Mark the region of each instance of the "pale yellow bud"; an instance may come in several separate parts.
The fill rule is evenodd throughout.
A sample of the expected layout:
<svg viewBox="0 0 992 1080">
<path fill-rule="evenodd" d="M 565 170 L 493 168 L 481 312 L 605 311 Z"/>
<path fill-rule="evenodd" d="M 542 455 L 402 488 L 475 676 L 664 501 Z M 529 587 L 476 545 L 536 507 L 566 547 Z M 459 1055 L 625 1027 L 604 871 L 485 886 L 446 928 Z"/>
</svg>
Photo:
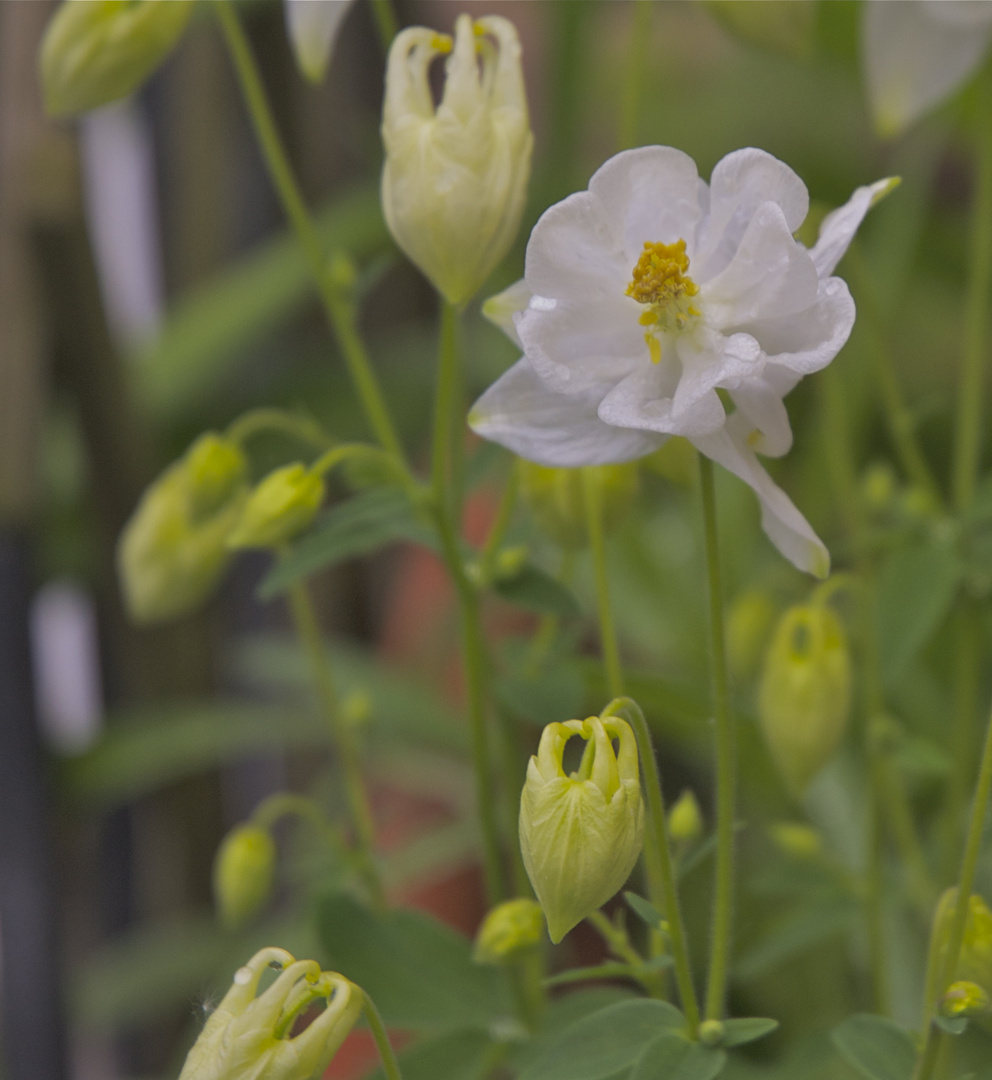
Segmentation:
<svg viewBox="0 0 992 1080">
<path fill-rule="evenodd" d="M 274 879 L 276 855 L 275 843 L 268 831 L 256 825 L 248 824 L 236 827 L 223 840 L 214 860 L 213 883 L 215 902 L 222 922 L 233 929 L 247 923 L 260 909 L 271 893 Z"/>
<path fill-rule="evenodd" d="M 949 1018 L 973 1018 L 986 1017 L 992 1014 L 992 998 L 982 987 L 973 982 L 965 981 L 957 981 L 951 985 L 941 999 L 939 1006 L 940 1015 Z"/>
<path fill-rule="evenodd" d="M 668 829 L 671 839 L 676 842 L 687 843 L 695 841 L 702 835 L 703 827 L 702 816 L 698 802 L 691 789 L 685 789 L 668 812 Z"/>
<path fill-rule="evenodd" d="M 550 724 L 544 729 L 537 754 L 530 759 L 521 799 L 519 834 L 524 865 L 545 914 L 551 941 L 558 943 L 569 930 L 613 896 L 622 887 L 638 859 L 643 839 L 644 811 L 639 778 L 636 739 L 628 724 L 618 718 L 593 718 Z M 561 763 L 567 742 L 576 735 L 587 741 L 580 768 L 567 776 Z M 619 751 L 613 749 L 612 740 L 619 740 Z"/>
<path fill-rule="evenodd" d="M 782 853 L 800 859 L 814 859 L 822 853 L 823 843 L 819 833 L 811 827 L 793 822 L 778 822 L 769 827 L 769 836 Z"/>
<path fill-rule="evenodd" d="M 750 590 L 736 598 L 727 614 L 726 633 L 726 643 L 728 663 L 735 677 L 742 680 L 750 678 L 755 672 L 765 649 L 775 611 L 771 600 L 767 594 L 758 590 Z"/>
<path fill-rule="evenodd" d="M 192 11 L 192 0 L 67 0 L 57 10 L 49 23 L 41 45 L 40 65 L 46 108 L 51 115 L 64 116 L 86 111 L 125 97 L 140 87 L 170 52 L 183 32 Z"/>
<path fill-rule="evenodd" d="M 789 787 L 797 796 L 802 794 L 812 779 L 834 754 L 846 728 L 850 710 L 851 686 L 851 662 L 845 634 L 835 614 L 824 605 L 795 606 L 785 612 L 776 629 L 766 657 L 759 695 L 759 711 L 762 730 L 771 752 Z"/>
<path fill-rule="evenodd" d="M 456 22 L 455 39 L 422 27 L 405 28 L 394 40 L 388 57 L 382 131 L 386 154 L 382 180 L 382 203 L 387 224 L 398 245 L 450 304 L 461 306 L 476 293 L 508 250 L 517 233 L 524 206 L 533 140 L 530 128 L 517 33 L 511 22 L 495 15 L 475 21 L 463 13 Z M 449 52 L 442 100 L 435 110 L 427 73 L 434 58 Z"/>
<path fill-rule="evenodd" d="M 524 953 L 538 946 L 543 936 L 544 918 L 540 905 L 535 901 L 524 897 L 501 903 L 488 913 L 477 934 L 474 947 L 473 956 L 476 962 L 494 965 L 501 965 L 511 962 Z"/>
<path fill-rule="evenodd" d="M 966 919 L 964 936 L 957 966 L 951 975 L 954 982 L 964 981 L 976 983 L 987 993 L 992 993 L 992 911 L 979 894 L 969 896 L 968 913 Z M 958 895 L 957 887 L 945 891 L 938 904 L 934 918 L 932 947 L 941 966 L 945 963 Z"/>
<path fill-rule="evenodd" d="M 203 1030 L 188 1055 L 178 1080 L 307 1080 L 322 1074 L 361 1013 L 364 998 L 362 990 L 337 973 L 322 971 L 315 960 L 297 961 L 283 949 L 271 947 L 262 950 L 234 974 L 233 984 L 217 1008 L 208 1016 Z M 319 998 L 326 1000 L 326 1006 L 301 1033 L 291 1038 L 294 1020 Z M 260 978 L 269 966 L 282 970 L 277 979 L 256 998 Z"/>
<path fill-rule="evenodd" d="M 230 548 L 274 548 L 294 538 L 311 524 L 324 498 L 325 486 L 321 475 L 311 472 L 300 462 L 275 470 L 262 480 L 249 495 L 240 520 L 227 541 Z"/>
</svg>

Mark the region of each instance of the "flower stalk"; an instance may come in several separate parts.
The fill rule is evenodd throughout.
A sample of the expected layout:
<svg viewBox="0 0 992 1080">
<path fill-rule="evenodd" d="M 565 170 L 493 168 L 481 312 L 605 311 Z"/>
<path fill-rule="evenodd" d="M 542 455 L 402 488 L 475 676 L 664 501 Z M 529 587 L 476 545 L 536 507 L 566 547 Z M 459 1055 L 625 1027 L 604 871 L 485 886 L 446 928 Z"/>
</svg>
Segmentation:
<svg viewBox="0 0 992 1080">
<path fill-rule="evenodd" d="M 610 599 L 599 476 L 595 470 L 585 467 L 582 471 L 583 489 L 587 527 L 595 574 L 597 606 L 601 643 L 609 693 L 613 697 L 623 696 L 623 678 L 615 626 Z"/>
</svg>

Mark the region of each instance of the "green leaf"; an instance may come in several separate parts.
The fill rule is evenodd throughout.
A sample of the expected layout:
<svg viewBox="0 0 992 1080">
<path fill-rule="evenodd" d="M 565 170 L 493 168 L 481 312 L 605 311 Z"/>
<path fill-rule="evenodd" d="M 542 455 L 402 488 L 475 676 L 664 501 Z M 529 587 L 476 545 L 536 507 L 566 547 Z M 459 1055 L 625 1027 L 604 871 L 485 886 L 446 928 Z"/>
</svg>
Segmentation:
<svg viewBox="0 0 992 1080">
<path fill-rule="evenodd" d="M 858 1014 L 843 1022 L 832 1034 L 832 1039 L 841 1056 L 867 1080 L 912 1080 L 917 1054 L 913 1041 L 908 1033 L 889 1019 L 869 1014 Z"/>
<path fill-rule="evenodd" d="M 632 891 L 625 891 L 623 895 L 627 903 L 636 915 L 648 926 L 653 929 L 659 929 L 665 917 L 648 901 Z"/>
<path fill-rule="evenodd" d="M 764 940 L 744 955 L 735 966 L 735 976 L 742 980 L 749 980 L 763 975 L 789 960 L 794 956 L 847 931 L 860 912 L 857 902 L 846 896 L 835 896 L 802 909 L 773 926 Z"/>
<path fill-rule="evenodd" d="M 491 1070 L 492 1054 L 495 1045 L 486 1033 L 470 1030 L 426 1038 L 398 1056 L 403 1080 L 479 1080 Z M 366 1080 L 384 1080 L 384 1072 L 381 1067 L 369 1076 Z"/>
<path fill-rule="evenodd" d="M 469 1028 L 485 1030 L 512 1022 L 513 1006 L 506 975 L 501 970 L 472 963 L 470 942 L 455 931 L 418 911 L 396 910 L 376 915 L 347 895 L 337 894 L 324 897 L 318 905 L 317 927 L 331 966 L 363 987 L 375 1003 L 387 1024 L 417 1030 L 448 1031 Z"/>
<path fill-rule="evenodd" d="M 692 1042 L 685 1037 L 675 1033 L 666 1033 L 657 1038 L 646 1047 L 638 1059 L 628 1080 L 714 1080 L 722 1071 L 726 1064 L 727 1056 L 723 1050 Z"/>
<path fill-rule="evenodd" d="M 432 535 L 417 517 L 406 495 L 394 489 L 384 488 L 364 492 L 332 508 L 318 520 L 312 531 L 294 546 L 290 553 L 273 568 L 259 586 L 258 594 L 261 599 L 269 599 L 285 590 L 289 585 L 345 560 L 372 552 L 398 540 L 408 540 L 428 544 L 433 543 Z"/>
<path fill-rule="evenodd" d="M 576 1023 L 563 1032 L 521 1073 L 520 1080 L 603 1080 L 634 1064 L 649 1042 L 657 1037 L 659 1028 L 680 1029 L 684 1024 L 684 1017 L 675 1007 L 660 1001 L 639 999 L 610 1006 Z"/>
<path fill-rule="evenodd" d="M 917 545 L 898 549 L 889 554 L 881 566 L 878 584 L 877 615 L 880 655 L 884 678 L 889 682 L 897 680 L 932 635 L 950 608 L 961 576 L 961 567 L 952 548 L 929 545 Z"/>
<path fill-rule="evenodd" d="M 499 578 L 492 583 L 493 590 L 502 598 L 514 604 L 539 613 L 570 617 L 581 615 L 581 609 L 573 593 L 553 577 L 530 562 L 523 564 L 519 570 L 511 576 Z"/>
<path fill-rule="evenodd" d="M 779 1022 L 773 1019 L 763 1018 L 736 1018 L 724 1021 L 724 1035 L 720 1045 L 726 1048 L 744 1045 L 757 1040 L 779 1028 Z"/>
</svg>

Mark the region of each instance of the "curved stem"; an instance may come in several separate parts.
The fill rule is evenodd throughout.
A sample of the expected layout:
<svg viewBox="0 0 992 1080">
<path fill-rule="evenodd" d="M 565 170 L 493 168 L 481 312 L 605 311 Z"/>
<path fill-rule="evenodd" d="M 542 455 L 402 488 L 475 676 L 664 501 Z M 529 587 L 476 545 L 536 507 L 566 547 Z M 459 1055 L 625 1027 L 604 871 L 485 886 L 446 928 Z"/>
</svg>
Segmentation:
<svg viewBox="0 0 992 1080">
<path fill-rule="evenodd" d="M 363 989 L 363 1011 L 376 1045 L 387 1080 L 402 1080 L 401 1072 L 382 1019 L 370 996 Z"/>
<path fill-rule="evenodd" d="M 402 449 L 365 350 L 355 328 L 353 314 L 328 271 L 328 261 L 308 211 L 281 140 L 250 45 L 230 0 L 214 0 L 214 9 L 234 65 L 260 149 L 284 211 L 304 252 L 332 330 L 341 350 L 370 425 L 381 445 L 405 462 Z"/>
<path fill-rule="evenodd" d="M 691 1038 L 696 1038 L 700 1020 L 700 1012 L 692 977 L 687 938 L 680 910 L 676 875 L 670 849 L 661 784 L 649 729 L 640 706 L 631 698 L 622 697 L 612 700 L 603 711 L 602 716 L 623 714 L 634 730 L 645 780 L 644 795 L 647 806 L 647 840 L 644 851 L 651 901 L 663 910 L 669 927 L 669 935 L 677 985 Z"/>
<path fill-rule="evenodd" d="M 268 797 L 256 807 L 251 816 L 251 822 L 268 831 L 280 817 L 294 815 L 311 824 L 327 841 L 336 854 L 346 857 L 350 854 L 338 831 L 325 817 L 317 805 L 309 798 L 293 793 L 280 792 Z"/>
<path fill-rule="evenodd" d="M 582 477 L 587 527 L 595 574 L 597 606 L 601 643 L 609 693 L 615 697 L 623 695 L 623 677 L 610 598 L 601 504 L 599 475 L 593 468 L 582 468 Z"/>
<path fill-rule="evenodd" d="M 290 607 L 297 632 L 308 658 L 314 683 L 338 753 L 351 817 L 356 833 L 356 851 L 364 878 L 375 903 L 384 903 L 383 887 L 374 859 L 374 826 L 360 766 L 357 746 L 351 729 L 341 716 L 336 689 L 327 660 L 316 616 L 304 583 L 295 581 L 288 588 Z"/>
<path fill-rule="evenodd" d="M 735 776 L 736 760 L 736 731 L 730 703 L 725 644 L 723 602 L 719 557 L 713 463 L 701 454 L 699 458 L 708 580 L 710 627 L 710 666 L 716 727 L 717 840 L 714 907 L 709 976 L 706 1001 L 706 1018 L 720 1020 L 723 1013 L 729 970 L 733 905 Z"/>
<path fill-rule="evenodd" d="M 275 431 L 286 434 L 323 450 L 334 447 L 337 442 L 317 422 L 307 417 L 277 408 L 263 408 L 251 409 L 232 422 L 224 432 L 229 440 L 240 444 L 260 433 L 267 431 Z"/>
</svg>

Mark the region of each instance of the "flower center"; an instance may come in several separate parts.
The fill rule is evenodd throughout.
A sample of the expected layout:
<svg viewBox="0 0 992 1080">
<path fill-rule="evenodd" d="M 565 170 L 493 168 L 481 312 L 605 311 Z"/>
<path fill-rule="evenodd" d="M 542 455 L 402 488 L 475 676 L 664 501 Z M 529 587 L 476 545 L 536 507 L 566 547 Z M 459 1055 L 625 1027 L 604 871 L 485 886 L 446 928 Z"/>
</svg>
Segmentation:
<svg viewBox="0 0 992 1080">
<path fill-rule="evenodd" d="M 683 331 L 691 319 L 701 313 L 688 299 L 698 294 L 699 288 L 686 274 L 689 266 L 685 239 L 680 239 L 672 244 L 645 242 L 643 251 L 632 272 L 632 279 L 625 293 L 648 308 L 638 321 L 648 328 L 645 337 L 653 363 L 659 363 L 663 352 L 657 334 Z"/>
</svg>

